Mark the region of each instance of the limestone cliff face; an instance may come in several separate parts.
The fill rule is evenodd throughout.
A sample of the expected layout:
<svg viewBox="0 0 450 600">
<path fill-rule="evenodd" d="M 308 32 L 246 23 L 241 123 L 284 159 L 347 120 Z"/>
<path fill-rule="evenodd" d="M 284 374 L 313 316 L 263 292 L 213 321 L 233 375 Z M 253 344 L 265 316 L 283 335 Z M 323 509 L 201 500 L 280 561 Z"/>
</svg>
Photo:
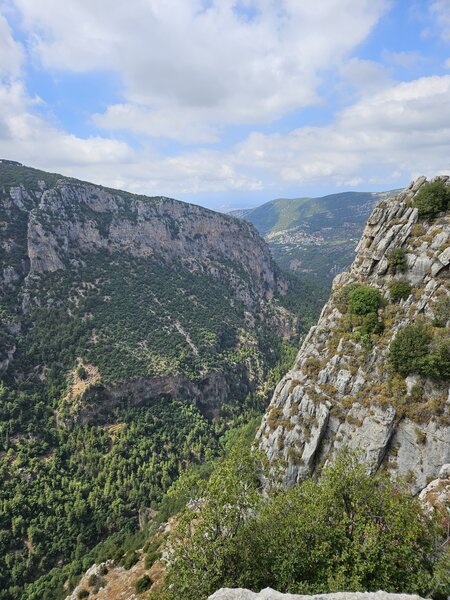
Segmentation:
<svg viewBox="0 0 450 600">
<path fill-rule="evenodd" d="M 161 279 L 175 277 L 180 273 L 222 285 L 226 298 L 217 299 L 228 303 L 231 311 L 235 306 L 243 307 L 242 325 L 251 330 L 255 323 L 267 323 L 280 337 L 289 338 L 296 333 L 297 317 L 277 301 L 288 289 L 287 280 L 272 260 L 268 246 L 251 224 L 204 208 L 163 197 L 144 197 L 42 172 L 17 164 L 3 161 L 0 166 L 0 305 L 4 298 L 10 312 L 0 314 L 0 374 L 9 369 L 17 352 L 16 329 L 32 309 L 52 306 L 40 290 L 51 280 L 56 290 L 65 273 L 76 272 L 81 289 L 72 289 L 70 298 L 86 293 L 81 287 L 98 260 L 112 264 L 123 260 L 160 265 Z M 155 303 L 155 311 L 160 317 L 160 329 L 185 338 L 195 357 L 199 352 L 190 338 L 189 314 L 184 315 L 184 326 L 172 314 L 170 320 L 164 317 L 164 308 L 157 297 L 147 300 Z M 50 302 L 62 303 L 68 294 L 66 289 Z M 197 298 L 192 298 L 192 304 L 202 304 Z M 91 287 L 97 284 L 89 281 Z"/>
<path fill-rule="evenodd" d="M 422 600 L 419 596 L 415 595 L 387 593 L 382 591 L 376 592 L 343 592 L 315 595 L 307 595 L 285 594 L 276 591 L 269 588 L 264 589 L 259 594 L 245 589 L 236 589 L 224 588 L 211 595 L 208 600 Z"/>
<path fill-rule="evenodd" d="M 416 375 L 404 378 L 393 372 L 388 362 L 389 346 L 401 329 L 411 323 L 433 320 L 438 302 L 450 295 L 448 276 L 450 224 L 450 214 L 442 214 L 432 222 L 419 222 L 417 210 L 411 206 L 411 200 L 426 181 L 423 176 L 398 195 L 380 202 L 368 220 L 351 269 L 335 278 L 331 297 L 323 310 L 317 325 L 312 327 L 301 348 L 293 367 L 279 383 L 258 433 L 258 438 L 270 461 L 282 461 L 285 485 L 293 485 L 315 470 L 344 446 L 362 449 L 367 459 L 378 467 L 382 465 L 402 475 L 410 475 L 415 492 L 424 488 L 429 480 L 436 478 L 442 465 L 450 461 L 450 396 L 447 382 L 430 380 Z M 384 332 L 372 336 L 371 347 L 363 344 L 348 321 L 342 302 L 342 289 L 351 283 L 361 283 L 378 289 L 386 299 L 386 306 L 379 310 L 379 317 L 384 323 Z M 389 296 L 389 285 L 397 279 L 409 281 L 411 292 L 407 298 L 394 303 Z M 391 250 L 403 248 L 407 264 L 406 272 L 394 273 L 388 262 Z M 442 327 L 434 333 L 442 338 L 448 336 L 448 327 Z M 441 178 L 449 185 L 448 177 Z"/>
<path fill-rule="evenodd" d="M 102 187 L 67 179 L 60 179 L 49 189 L 43 181 L 40 191 L 32 191 L 22 186 L 12 187 L 4 201 L 4 205 L 27 215 L 26 254 L 23 258 L 29 268 L 5 266 L 2 279 L 5 285 L 21 278 L 26 271 L 29 277 L 62 269 L 70 261 L 81 261 L 83 254 L 101 251 L 127 253 L 137 257 L 156 257 L 165 261 L 181 260 L 192 270 L 200 270 L 219 277 L 224 261 L 239 263 L 245 277 L 234 280 L 241 300 L 252 307 L 261 299 L 271 298 L 277 289 L 283 289 L 285 282 L 277 272 L 266 244 L 252 226 L 235 218 L 197 206 L 162 197 L 148 198 L 108 190 Z M 15 241 L 8 242 L 13 250 Z M 249 284 L 243 284 L 246 277 Z"/>
</svg>

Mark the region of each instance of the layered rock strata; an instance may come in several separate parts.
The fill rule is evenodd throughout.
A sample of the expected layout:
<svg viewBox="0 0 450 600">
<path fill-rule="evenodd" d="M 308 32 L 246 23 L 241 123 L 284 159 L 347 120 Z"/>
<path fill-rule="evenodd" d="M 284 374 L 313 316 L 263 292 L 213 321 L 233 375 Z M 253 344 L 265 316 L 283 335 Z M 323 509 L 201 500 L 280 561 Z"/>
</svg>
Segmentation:
<svg viewBox="0 0 450 600">
<path fill-rule="evenodd" d="M 436 478 L 442 465 L 450 461 L 450 397 L 448 381 L 436 381 L 412 374 L 404 378 L 393 372 L 388 360 L 390 343 L 407 324 L 424 322 L 431 327 L 438 307 L 450 296 L 448 270 L 450 259 L 450 215 L 443 213 L 431 222 L 419 221 L 418 212 L 412 201 L 427 180 L 421 177 L 395 197 L 382 201 L 371 214 L 356 250 L 356 257 L 350 269 L 335 278 L 331 297 L 323 310 L 316 326 L 312 327 L 303 344 L 292 368 L 278 384 L 257 436 L 270 461 L 281 465 L 284 485 L 293 485 L 313 472 L 345 446 L 361 449 L 367 460 L 377 468 L 382 465 L 400 475 L 409 477 L 414 492 L 423 489 L 431 479 Z M 384 332 L 363 339 L 349 320 L 342 298 L 344 287 L 355 282 L 378 289 L 385 299 L 385 306 L 378 310 L 377 317 L 384 326 Z M 390 296 L 390 286 L 398 280 L 411 286 L 409 296 L 394 303 Z M 392 251 L 400 249 L 404 264 L 401 269 L 392 268 Z M 434 332 L 437 337 L 448 338 L 448 327 L 441 327 Z M 450 186 L 448 176 L 439 177 Z"/>
</svg>

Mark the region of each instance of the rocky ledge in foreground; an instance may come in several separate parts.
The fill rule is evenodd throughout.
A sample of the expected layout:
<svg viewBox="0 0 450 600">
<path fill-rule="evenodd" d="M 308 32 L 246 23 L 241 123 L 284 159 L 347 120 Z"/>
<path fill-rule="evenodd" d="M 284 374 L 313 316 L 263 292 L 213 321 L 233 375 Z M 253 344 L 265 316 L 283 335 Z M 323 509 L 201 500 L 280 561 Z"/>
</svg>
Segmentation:
<svg viewBox="0 0 450 600">
<path fill-rule="evenodd" d="M 267 588 L 258 593 L 253 592 L 245 589 L 237 589 L 223 588 L 213 594 L 208 600 L 422 600 L 419 596 L 415 595 L 387 593 L 382 591 L 374 592 L 344 592 L 313 595 L 305 595 L 283 594 L 274 590 Z"/>
</svg>

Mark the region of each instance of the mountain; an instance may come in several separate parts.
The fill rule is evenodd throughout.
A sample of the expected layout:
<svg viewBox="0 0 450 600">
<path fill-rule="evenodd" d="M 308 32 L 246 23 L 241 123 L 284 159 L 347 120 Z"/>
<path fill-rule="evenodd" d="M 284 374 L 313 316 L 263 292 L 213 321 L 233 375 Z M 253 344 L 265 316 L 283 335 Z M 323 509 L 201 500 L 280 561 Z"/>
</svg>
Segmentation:
<svg viewBox="0 0 450 600">
<path fill-rule="evenodd" d="M 416 593 L 440 599 L 448 581 L 448 554 L 442 554 L 446 538 L 435 538 L 432 560 L 424 537 L 411 538 L 421 525 L 426 533 L 439 532 L 429 515 L 448 521 L 445 507 L 450 493 L 450 408 L 448 399 L 450 292 L 448 282 L 450 219 L 448 211 L 430 217 L 429 192 L 434 184 L 450 198 L 448 178 L 440 177 L 430 187 L 423 177 L 397 196 L 382 201 L 371 215 L 358 246 L 357 256 L 349 272 L 339 275 L 317 325 L 311 329 L 290 372 L 281 380 L 256 437 L 267 456 L 278 485 L 280 473 L 285 487 L 267 485 L 264 494 L 260 494 L 263 469 L 258 453 L 246 457 L 246 448 L 255 440 L 251 422 L 245 429 L 247 438 L 238 437 L 222 456 L 206 474 L 187 471 L 168 494 L 174 512 L 165 512 L 167 496 L 159 508 L 164 519 L 187 504 L 186 510 L 159 527 L 157 520 L 149 536 L 93 556 L 89 568 L 67 600 L 75 600 L 80 592 L 110 600 L 131 596 L 141 585 L 159 597 L 165 571 L 169 584 L 162 598 L 203 598 L 225 585 L 210 598 L 291 597 L 272 590 L 257 591 L 267 586 L 298 594 L 365 589 Z M 359 458 L 345 453 L 344 446 L 359 450 L 377 472 L 369 471 Z M 405 597 L 376 592 L 381 598 Z M 134 551 L 135 565 L 125 570 Z M 425 571 L 417 560 L 419 556 L 425 556 Z M 183 502 L 176 507 L 173 500 L 181 495 Z M 426 579 L 433 570 L 433 581 Z M 419 499 L 410 497 L 420 491 Z"/>
<path fill-rule="evenodd" d="M 350 265 L 354 257 L 354 249 L 361 235 L 364 225 L 372 210 L 378 202 L 393 195 L 399 190 L 384 192 L 346 192 L 315 198 L 275 199 L 256 208 L 237 210 L 230 213 L 239 218 L 245 219 L 254 225 L 269 244 L 275 259 L 282 267 L 299 274 L 308 274 L 327 286 L 331 284 L 333 277 Z"/>
<path fill-rule="evenodd" d="M 270 382 L 318 307 L 313 292 L 282 273 L 271 258 L 268 247 L 251 224 L 203 208 L 163 197 L 136 196 L 30 168 L 3 159 L 0 163 L 0 465 L 3 481 L 0 506 L 0 599 L 44 597 L 25 590 L 23 586 L 56 567 L 74 561 L 72 575 L 82 570 L 81 558 L 92 546 L 114 532 L 133 531 L 175 478 L 180 468 L 215 454 L 219 438 L 230 425 L 263 408 Z M 48 598 L 58 598 L 56 582 Z"/>
<path fill-rule="evenodd" d="M 332 295 L 323 310 L 319 320 L 306 337 L 292 368 L 279 383 L 257 436 L 270 461 L 282 460 L 285 484 L 290 486 L 316 471 L 344 446 L 361 449 L 368 462 L 408 478 L 416 493 L 437 477 L 442 465 L 450 462 L 449 341 L 450 297 L 448 267 L 450 260 L 450 216 L 448 210 L 432 220 L 424 218 L 435 210 L 422 204 L 428 202 L 426 179 L 422 177 L 398 195 L 381 201 L 369 218 L 351 268 L 334 279 Z M 449 183 L 449 177 L 439 177 L 438 181 Z"/>
</svg>

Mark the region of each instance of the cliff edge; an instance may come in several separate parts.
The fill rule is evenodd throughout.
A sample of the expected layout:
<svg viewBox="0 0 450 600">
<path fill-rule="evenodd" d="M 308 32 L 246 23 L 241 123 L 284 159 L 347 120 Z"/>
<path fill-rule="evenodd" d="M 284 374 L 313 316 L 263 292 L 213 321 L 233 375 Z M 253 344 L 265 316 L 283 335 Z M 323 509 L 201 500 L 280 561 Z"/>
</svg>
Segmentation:
<svg viewBox="0 0 450 600">
<path fill-rule="evenodd" d="M 368 220 L 351 268 L 335 278 L 331 297 L 323 309 L 317 325 L 311 328 L 297 356 L 294 366 L 278 384 L 257 436 L 270 461 L 282 465 L 284 485 L 292 486 L 317 469 L 344 446 L 362 449 L 367 460 L 377 468 L 381 466 L 409 478 L 414 492 L 423 489 L 431 479 L 436 478 L 442 465 L 450 461 L 450 399 L 448 383 L 449 291 L 448 268 L 450 260 L 450 214 L 444 211 L 431 220 L 425 220 L 414 205 L 423 187 L 429 184 L 422 176 L 399 194 L 379 203 Z M 442 353 L 447 353 L 447 368 L 440 372 L 423 366 L 444 359 Z M 447 189 L 450 184 L 449 177 L 441 176 L 434 179 Z M 411 351 L 407 348 L 417 348 L 417 360 L 412 367 Z"/>
</svg>

